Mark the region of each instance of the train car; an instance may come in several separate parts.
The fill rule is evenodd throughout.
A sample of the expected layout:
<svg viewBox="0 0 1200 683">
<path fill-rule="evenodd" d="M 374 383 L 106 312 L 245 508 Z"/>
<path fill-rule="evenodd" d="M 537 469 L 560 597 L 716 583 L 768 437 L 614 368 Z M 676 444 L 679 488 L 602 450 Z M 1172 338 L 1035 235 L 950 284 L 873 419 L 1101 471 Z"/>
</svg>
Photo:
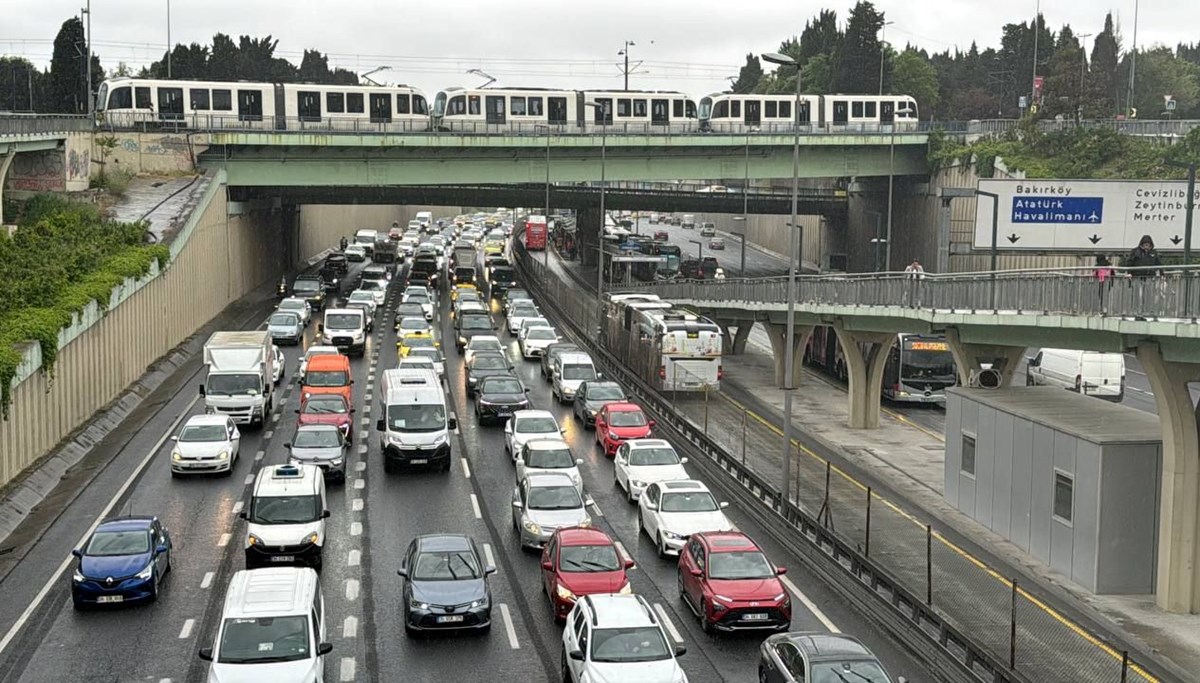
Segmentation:
<svg viewBox="0 0 1200 683">
<path fill-rule="evenodd" d="M 918 110 L 916 100 L 906 95 L 802 95 L 798 120 L 804 131 L 849 130 L 901 130 L 915 129 L 918 118 Z M 738 94 L 726 92 L 710 94 L 700 100 L 699 123 L 701 130 L 722 133 L 790 131 L 794 120 L 792 111 L 795 101 L 795 95 Z"/>
<path fill-rule="evenodd" d="M 115 128 L 161 125 L 187 129 L 245 128 L 269 130 L 363 130 L 393 132 L 408 130 L 424 131 L 428 128 L 429 112 L 423 91 L 409 86 L 369 86 L 166 80 L 119 78 L 104 81 L 98 89 L 96 110 L 103 123 Z"/>
<path fill-rule="evenodd" d="M 821 122 L 828 128 L 854 130 L 873 130 L 896 123 L 899 130 L 914 127 L 918 119 L 918 111 L 915 99 L 905 95 L 839 95 L 822 95 L 822 107 Z"/>
<path fill-rule="evenodd" d="M 662 91 L 581 91 L 534 88 L 496 88 L 474 89 L 452 87 L 439 92 L 435 98 L 433 110 L 434 125 L 440 131 L 490 132 L 519 132 L 538 133 L 545 125 L 571 131 L 648 132 L 667 130 L 682 131 L 697 128 L 696 104 L 683 93 Z"/>
<path fill-rule="evenodd" d="M 698 129 L 698 119 L 696 103 L 683 93 L 674 91 L 584 91 L 579 94 L 581 102 L 580 109 L 590 110 L 580 122 L 580 128 L 590 131 L 605 129 L 609 132 L 685 132 Z M 589 104 L 600 105 L 596 107 L 586 106 Z"/>
</svg>

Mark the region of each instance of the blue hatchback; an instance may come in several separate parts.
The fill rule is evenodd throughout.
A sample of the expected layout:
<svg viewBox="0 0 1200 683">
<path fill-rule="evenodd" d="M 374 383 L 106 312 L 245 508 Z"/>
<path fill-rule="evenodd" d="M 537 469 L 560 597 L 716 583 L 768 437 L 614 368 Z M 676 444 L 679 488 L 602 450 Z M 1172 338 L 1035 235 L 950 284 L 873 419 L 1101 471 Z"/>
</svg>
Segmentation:
<svg viewBox="0 0 1200 683">
<path fill-rule="evenodd" d="M 156 517 L 130 517 L 111 518 L 104 520 L 82 547 L 72 552 L 79 559 L 73 571 L 72 594 L 74 605 L 77 609 L 92 605 L 116 604 L 156 600 L 162 579 L 171 570 L 171 553 L 172 545 L 168 531 Z"/>
</svg>

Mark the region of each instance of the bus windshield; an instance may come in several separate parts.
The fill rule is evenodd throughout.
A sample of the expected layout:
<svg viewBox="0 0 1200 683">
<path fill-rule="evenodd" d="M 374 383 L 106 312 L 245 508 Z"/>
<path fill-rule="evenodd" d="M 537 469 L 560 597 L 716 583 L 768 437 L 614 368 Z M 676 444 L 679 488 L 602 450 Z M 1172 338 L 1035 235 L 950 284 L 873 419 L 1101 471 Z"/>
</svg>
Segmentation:
<svg viewBox="0 0 1200 683">
<path fill-rule="evenodd" d="M 953 357 L 945 341 L 932 339 L 905 339 L 902 344 L 900 380 L 937 384 L 941 386 L 947 386 L 955 383 L 956 377 Z"/>
</svg>

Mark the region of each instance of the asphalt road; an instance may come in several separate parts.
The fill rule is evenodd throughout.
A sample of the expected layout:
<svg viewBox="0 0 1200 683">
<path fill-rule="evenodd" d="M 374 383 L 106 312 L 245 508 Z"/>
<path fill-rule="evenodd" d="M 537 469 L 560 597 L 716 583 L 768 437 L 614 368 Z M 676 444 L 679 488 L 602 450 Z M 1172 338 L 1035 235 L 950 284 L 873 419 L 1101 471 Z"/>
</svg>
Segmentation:
<svg viewBox="0 0 1200 683">
<path fill-rule="evenodd" d="M 346 484 L 329 486 L 330 521 L 322 575 L 332 653 L 325 660 L 326 681 L 406 680 L 440 682 L 491 670 L 516 680 L 547 681 L 556 679 L 561 653 L 561 633 L 539 588 L 537 555 L 519 550 L 511 525 L 510 499 L 515 471 L 503 452 L 502 428 L 477 426 L 465 392 L 461 357 L 450 347 L 447 359 L 448 383 L 453 409 L 460 418 L 451 472 L 384 475 L 374 424 L 372 391 L 381 372 L 397 363 L 389 312 L 381 313 L 365 358 L 352 360 L 358 427 Z M 167 439 L 183 419 L 204 409 L 195 394 L 201 368 L 195 362 L 173 378 L 179 389 L 153 404 L 144 425 L 129 434 L 117 457 L 69 504 L 28 553 L 0 583 L 5 596 L 0 609 L 0 681 L 203 681 L 208 670 L 195 651 L 211 644 L 229 576 L 244 566 L 241 541 L 246 530 L 236 514 L 247 500 L 254 473 L 262 466 L 284 462 L 298 402 L 292 377 L 303 349 L 314 340 L 315 324 L 300 347 L 284 347 L 287 364 L 283 399 L 264 430 L 243 430 L 241 455 L 230 478 L 170 478 Z M 581 468 L 597 525 L 614 536 L 638 564 L 630 573 L 634 590 L 668 615 L 668 632 L 690 648 L 681 661 L 693 683 L 753 680 L 761 636 L 706 637 L 678 598 L 674 566 L 656 558 L 652 545 L 637 533 L 635 509 L 613 487 L 612 464 L 593 447 L 593 434 L 572 420 L 569 407 L 555 405 L 535 363 L 516 361 L 535 407 L 552 410 L 567 429 L 567 439 L 584 464 Z M 492 579 L 494 626 L 489 634 L 414 641 L 404 636 L 399 598 L 398 558 L 412 537 L 429 532 L 471 533 L 500 571 Z M 77 613 L 70 605 L 68 555 L 98 517 L 118 513 L 157 514 L 170 530 L 175 546 L 172 569 L 157 604 Z M 830 625 L 863 638 L 894 675 L 924 680 L 919 664 L 874 628 L 870 619 L 848 608 L 736 509 L 730 509 L 732 521 L 764 545 L 774 562 L 791 567 L 795 630 L 826 630 Z M 272 301 L 247 314 L 241 328 L 261 327 Z M 442 337 L 449 340 L 447 302 L 442 302 Z M 399 288 L 392 288 L 388 307 L 394 306 Z M 516 359 L 516 343 L 502 332 Z"/>
</svg>

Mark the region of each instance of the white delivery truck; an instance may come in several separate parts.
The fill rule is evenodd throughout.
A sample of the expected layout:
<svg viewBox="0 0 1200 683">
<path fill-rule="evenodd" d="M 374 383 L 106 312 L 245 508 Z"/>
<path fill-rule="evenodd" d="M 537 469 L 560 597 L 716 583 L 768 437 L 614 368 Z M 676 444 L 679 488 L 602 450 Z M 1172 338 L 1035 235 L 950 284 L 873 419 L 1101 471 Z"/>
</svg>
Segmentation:
<svg viewBox="0 0 1200 683">
<path fill-rule="evenodd" d="M 1041 348 L 1035 356 L 1027 357 L 1026 385 L 1054 386 L 1115 402 L 1121 402 L 1124 398 L 1126 374 L 1124 354 L 1065 349 Z"/>
<path fill-rule="evenodd" d="M 215 332 L 203 346 L 203 359 L 208 371 L 198 391 L 205 399 L 206 413 L 228 415 L 235 423 L 262 425 L 272 410 L 274 401 L 275 356 L 269 333 L 264 330 Z"/>
</svg>

